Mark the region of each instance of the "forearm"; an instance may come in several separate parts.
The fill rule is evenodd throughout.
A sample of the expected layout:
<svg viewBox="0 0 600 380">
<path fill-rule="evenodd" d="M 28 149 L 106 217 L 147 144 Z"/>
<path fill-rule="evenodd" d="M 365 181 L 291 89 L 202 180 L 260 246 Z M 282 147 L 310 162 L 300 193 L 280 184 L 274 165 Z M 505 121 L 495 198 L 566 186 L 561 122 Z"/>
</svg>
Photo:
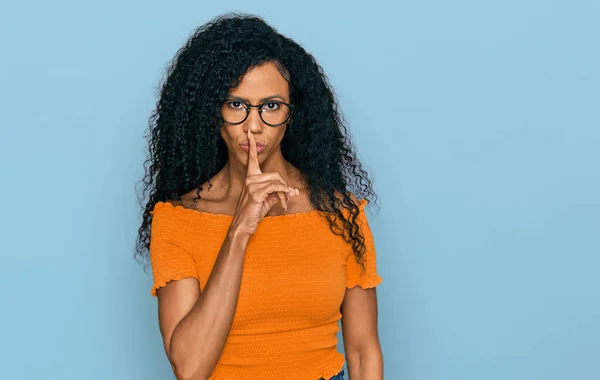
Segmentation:
<svg viewBox="0 0 600 380">
<path fill-rule="evenodd" d="M 248 235 L 238 233 L 236 229 L 230 229 L 218 255 L 209 278 L 193 308 L 177 326 L 174 331 L 170 341 L 169 358 L 174 368 L 175 373 L 178 379 L 206 379 L 214 369 L 221 355 L 233 321 L 238 300 L 246 247 L 249 239 Z"/>
<path fill-rule="evenodd" d="M 383 359 L 380 347 L 375 348 L 364 353 L 359 353 L 361 352 L 347 354 L 349 380 L 378 380 L 383 379 Z"/>
</svg>

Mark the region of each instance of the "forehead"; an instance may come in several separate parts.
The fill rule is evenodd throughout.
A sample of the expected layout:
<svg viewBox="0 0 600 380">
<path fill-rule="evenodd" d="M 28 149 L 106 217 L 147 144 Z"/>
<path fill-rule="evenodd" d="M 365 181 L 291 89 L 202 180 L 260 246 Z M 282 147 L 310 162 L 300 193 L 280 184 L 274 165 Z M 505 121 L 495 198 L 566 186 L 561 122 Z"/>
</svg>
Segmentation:
<svg viewBox="0 0 600 380">
<path fill-rule="evenodd" d="M 253 102 L 274 95 L 279 95 L 283 97 L 287 100 L 289 99 L 289 88 L 288 83 L 283 77 L 275 64 L 271 62 L 268 62 L 250 69 L 245 75 L 238 86 L 230 91 L 230 95 L 246 98 Z"/>
</svg>

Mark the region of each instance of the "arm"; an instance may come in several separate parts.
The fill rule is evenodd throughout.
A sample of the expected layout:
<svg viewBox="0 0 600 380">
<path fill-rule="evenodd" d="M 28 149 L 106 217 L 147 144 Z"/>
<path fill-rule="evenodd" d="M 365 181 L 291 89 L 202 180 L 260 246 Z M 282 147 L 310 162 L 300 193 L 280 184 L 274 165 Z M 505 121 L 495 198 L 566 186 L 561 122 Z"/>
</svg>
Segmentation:
<svg viewBox="0 0 600 380">
<path fill-rule="evenodd" d="M 198 280 L 194 278 L 187 278 L 177 281 L 172 281 L 157 291 L 159 314 L 159 324 L 167 356 L 171 363 L 175 375 L 179 380 L 196 379 L 207 379 L 214 369 L 221 355 L 234 318 L 238 299 L 246 247 L 250 236 L 240 232 L 235 228 L 230 228 L 216 260 L 211 274 L 202 292 L 199 289 Z"/>
<path fill-rule="evenodd" d="M 376 288 L 363 289 L 359 286 L 346 289 L 344 300 L 341 307 L 343 338 L 347 361 L 350 380 L 372 380 L 383 379 L 383 358 L 378 336 L 377 307 Z"/>
</svg>

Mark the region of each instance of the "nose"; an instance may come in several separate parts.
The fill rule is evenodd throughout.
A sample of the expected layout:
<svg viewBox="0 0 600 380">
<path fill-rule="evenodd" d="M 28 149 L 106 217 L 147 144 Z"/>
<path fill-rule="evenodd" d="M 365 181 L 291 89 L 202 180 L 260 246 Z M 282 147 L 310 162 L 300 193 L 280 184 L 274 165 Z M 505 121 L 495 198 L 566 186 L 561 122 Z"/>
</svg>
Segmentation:
<svg viewBox="0 0 600 380">
<path fill-rule="evenodd" d="M 250 107 L 250 111 L 248 116 L 244 124 L 244 132 L 250 131 L 255 134 L 259 134 L 262 133 L 265 126 L 260 117 L 259 110 L 257 107 Z"/>
</svg>

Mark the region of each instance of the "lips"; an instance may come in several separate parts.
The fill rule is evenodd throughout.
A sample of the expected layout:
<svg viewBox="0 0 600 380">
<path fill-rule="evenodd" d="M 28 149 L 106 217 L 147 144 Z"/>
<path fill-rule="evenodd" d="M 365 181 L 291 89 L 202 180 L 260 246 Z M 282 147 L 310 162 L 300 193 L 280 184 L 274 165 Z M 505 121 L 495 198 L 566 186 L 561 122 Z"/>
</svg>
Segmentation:
<svg viewBox="0 0 600 380">
<path fill-rule="evenodd" d="M 267 145 L 262 143 L 256 142 L 257 149 L 259 147 L 263 147 L 263 149 Z M 241 147 L 247 147 L 249 146 L 247 142 L 245 143 L 240 144 Z"/>
<path fill-rule="evenodd" d="M 266 145 L 265 144 L 257 143 L 256 145 L 257 153 L 259 153 L 266 149 Z M 246 144 L 240 144 L 241 149 L 245 152 L 249 152 L 249 146 L 246 142 Z"/>
</svg>

